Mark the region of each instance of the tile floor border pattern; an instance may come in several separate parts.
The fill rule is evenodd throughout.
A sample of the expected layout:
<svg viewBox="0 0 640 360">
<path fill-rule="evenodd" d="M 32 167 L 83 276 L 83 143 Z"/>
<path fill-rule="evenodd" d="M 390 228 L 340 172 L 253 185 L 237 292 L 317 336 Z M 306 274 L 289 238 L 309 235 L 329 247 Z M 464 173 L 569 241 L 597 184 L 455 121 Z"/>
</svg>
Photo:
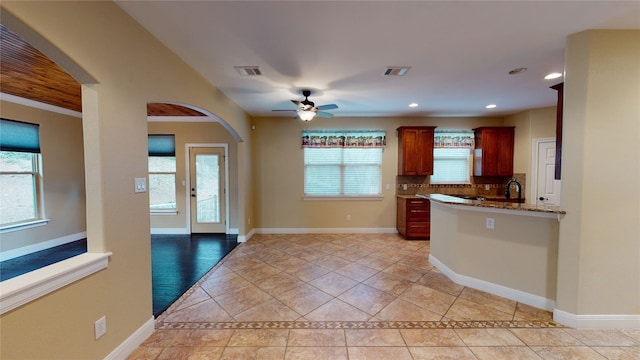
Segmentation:
<svg viewBox="0 0 640 360">
<path fill-rule="evenodd" d="M 188 322 L 156 323 L 156 330 L 179 330 L 183 329 L 196 330 L 229 329 L 479 329 L 502 328 L 566 328 L 562 325 L 549 321 L 254 321 L 250 322 Z"/>
<path fill-rule="evenodd" d="M 165 318 L 181 306 L 182 302 L 186 299 L 220 267 L 237 252 L 241 252 L 244 244 L 243 242 L 225 256 L 163 313 L 155 321 L 155 329 L 159 330 L 198 329 L 474 329 L 497 328 L 565 328 L 565 326 L 553 321 L 431 321 L 280 321 L 220 322 L 164 322 Z"/>
</svg>

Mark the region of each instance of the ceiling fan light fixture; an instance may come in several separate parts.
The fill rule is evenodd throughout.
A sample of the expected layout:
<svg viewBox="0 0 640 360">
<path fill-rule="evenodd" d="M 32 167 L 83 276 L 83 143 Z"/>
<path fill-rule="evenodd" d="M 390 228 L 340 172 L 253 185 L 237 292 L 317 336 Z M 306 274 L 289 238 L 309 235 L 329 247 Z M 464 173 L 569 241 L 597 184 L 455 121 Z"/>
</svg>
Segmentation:
<svg viewBox="0 0 640 360">
<path fill-rule="evenodd" d="M 305 121 L 309 121 L 312 120 L 315 116 L 315 112 L 311 110 L 299 110 L 298 112 L 298 116 L 301 120 Z"/>
</svg>

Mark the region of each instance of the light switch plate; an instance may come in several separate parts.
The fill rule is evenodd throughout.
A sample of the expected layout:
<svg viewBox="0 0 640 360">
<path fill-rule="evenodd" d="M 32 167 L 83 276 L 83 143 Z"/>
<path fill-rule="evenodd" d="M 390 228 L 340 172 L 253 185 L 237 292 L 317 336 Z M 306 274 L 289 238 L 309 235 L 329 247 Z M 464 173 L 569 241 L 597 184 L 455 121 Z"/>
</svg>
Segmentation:
<svg viewBox="0 0 640 360">
<path fill-rule="evenodd" d="M 134 190 L 136 193 L 145 192 L 146 192 L 146 178 L 135 178 L 134 185 L 135 186 Z"/>
</svg>

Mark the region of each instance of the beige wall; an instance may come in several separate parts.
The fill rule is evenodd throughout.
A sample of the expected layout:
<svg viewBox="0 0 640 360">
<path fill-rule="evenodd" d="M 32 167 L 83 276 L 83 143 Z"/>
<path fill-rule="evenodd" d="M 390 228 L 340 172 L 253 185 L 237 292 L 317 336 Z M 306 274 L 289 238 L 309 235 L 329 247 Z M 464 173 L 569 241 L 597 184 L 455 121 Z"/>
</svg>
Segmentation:
<svg viewBox="0 0 640 360">
<path fill-rule="evenodd" d="M 84 166 L 82 124 L 82 119 L 3 101 L 0 104 L 0 116 L 7 119 L 39 124 L 42 163 L 44 180 L 43 195 L 45 215 L 50 221 L 47 225 L 29 229 L 5 233 L 0 236 L 0 251 L 6 251 L 36 244 L 72 235 L 81 234 L 86 231 Z"/>
<path fill-rule="evenodd" d="M 256 118 L 252 120 L 256 128 L 252 133 L 255 180 L 254 178 L 255 193 L 259 194 L 255 207 L 255 227 L 265 229 L 323 229 L 359 228 L 389 230 L 395 230 L 396 208 L 397 140 L 396 128 L 400 126 L 419 125 L 450 129 L 470 129 L 480 126 L 503 126 L 503 118 L 337 118 L 327 119 L 319 118 L 307 123 L 288 118 Z M 301 146 L 301 130 L 306 129 L 380 129 L 387 131 L 387 144 L 383 153 L 382 184 L 383 200 L 303 200 L 304 179 L 303 152 Z M 346 220 L 346 215 L 351 215 L 351 221 Z M 385 189 L 388 183 L 391 189 Z"/>
<path fill-rule="evenodd" d="M 108 268 L 5 314 L 0 317 L 1 359 L 41 359 L 54 357 L 68 359 L 103 359 L 152 318 L 151 284 L 150 225 L 147 193 L 134 193 L 134 178 L 147 176 L 147 133 L 146 104 L 150 102 L 167 101 L 190 104 L 222 119 L 244 139 L 248 138 L 248 123 L 246 114 L 111 2 L 40 2 L 2 1 L 3 25 L 6 20 L 23 23 L 45 38 L 60 51 L 52 58 L 73 74 L 80 68 L 96 80 L 97 84 L 83 84 L 83 127 L 87 205 L 87 231 L 90 252 L 112 252 Z M 108 333 L 97 341 L 93 337 L 93 323 L 103 315 L 107 317 Z M 237 212 L 243 217 L 245 206 L 253 196 L 250 187 L 239 181 L 238 193 L 244 194 Z M 244 177 L 251 153 L 239 150 L 238 163 L 239 179 Z M 32 37 L 18 31 L 19 35 L 30 41 Z M 70 62 L 78 65 L 75 69 L 66 68 Z M 247 230 L 240 226 L 241 233 Z"/>
<path fill-rule="evenodd" d="M 187 206 L 188 187 L 181 184 L 187 179 L 186 169 L 185 144 L 228 144 L 229 184 L 227 186 L 229 193 L 230 207 L 229 211 L 230 215 L 229 224 L 231 228 L 238 229 L 238 191 L 237 142 L 229 132 L 221 125 L 215 122 L 148 122 L 149 134 L 175 134 L 176 156 L 176 203 L 178 214 L 174 216 L 163 215 L 159 216 L 151 216 L 151 228 L 183 228 L 188 229 Z"/>
<path fill-rule="evenodd" d="M 530 185 L 532 173 L 532 143 L 533 139 L 544 138 L 555 138 L 556 134 L 556 106 L 545 108 L 533 109 L 522 112 L 506 117 L 504 122 L 505 126 L 515 126 L 514 161 L 514 173 L 522 174 L 526 174 L 526 183 Z M 535 203 L 536 191 L 532 186 L 525 186 L 526 193 L 524 196 L 528 203 Z M 556 90 L 549 89 L 550 93 Z"/>
<path fill-rule="evenodd" d="M 640 315 L 640 190 L 640 105 L 640 31 L 625 31 L 601 30 L 583 32 L 569 36 L 566 54 L 566 71 L 564 89 L 564 115 L 562 177 L 562 207 L 568 212 L 560 227 L 559 272 L 557 308 L 571 314 L 599 314 Z"/>
<path fill-rule="evenodd" d="M 559 225 L 557 219 L 457 209 L 432 201 L 432 223 L 431 254 L 457 274 L 503 286 L 553 301 L 556 296 L 558 229 Z M 495 229 L 486 229 L 486 218 L 494 218 Z"/>
</svg>

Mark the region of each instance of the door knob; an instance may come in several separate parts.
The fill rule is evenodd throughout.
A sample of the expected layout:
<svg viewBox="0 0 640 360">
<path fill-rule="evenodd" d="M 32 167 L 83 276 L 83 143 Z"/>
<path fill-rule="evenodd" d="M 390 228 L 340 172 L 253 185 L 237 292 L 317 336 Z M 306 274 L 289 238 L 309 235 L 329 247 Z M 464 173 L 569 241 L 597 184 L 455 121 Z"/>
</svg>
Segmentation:
<svg viewBox="0 0 640 360">
<path fill-rule="evenodd" d="M 191 194 L 191 197 L 196 197 L 196 194 Z"/>
<path fill-rule="evenodd" d="M 548 200 L 548 198 L 540 197 L 539 198 L 540 201 Z"/>
</svg>

